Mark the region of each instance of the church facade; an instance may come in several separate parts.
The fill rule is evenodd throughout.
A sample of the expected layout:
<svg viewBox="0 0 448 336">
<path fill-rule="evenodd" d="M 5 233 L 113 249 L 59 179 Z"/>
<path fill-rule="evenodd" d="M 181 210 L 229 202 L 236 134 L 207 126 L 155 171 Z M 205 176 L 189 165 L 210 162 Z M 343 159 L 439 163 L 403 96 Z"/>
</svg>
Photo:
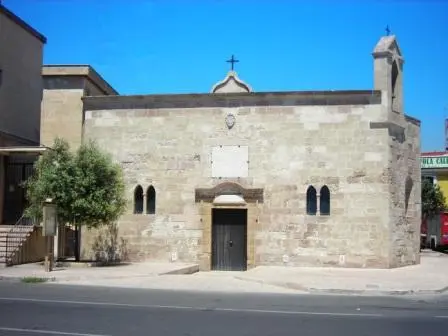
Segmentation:
<svg viewBox="0 0 448 336">
<path fill-rule="evenodd" d="M 96 140 L 123 168 L 129 205 L 127 213 L 118 221 L 118 236 L 126 242 L 129 260 L 143 260 L 199 263 L 201 270 L 243 270 L 261 265 L 311 266 L 390 268 L 419 263 L 420 213 L 420 122 L 404 114 L 402 82 L 404 60 L 394 35 L 380 38 L 373 52 L 374 72 L 374 90 L 303 92 L 255 92 L 232 71 L 207 94 L 182 94 L 126 96 L 117 95 L 87 96 L 82 97 L 84 115 L 83 138 Z M 82 254 L 86 257 L 93 256 L 92 247 L 98 232 L 84 231 L 82 238 Z"/>
</svg>

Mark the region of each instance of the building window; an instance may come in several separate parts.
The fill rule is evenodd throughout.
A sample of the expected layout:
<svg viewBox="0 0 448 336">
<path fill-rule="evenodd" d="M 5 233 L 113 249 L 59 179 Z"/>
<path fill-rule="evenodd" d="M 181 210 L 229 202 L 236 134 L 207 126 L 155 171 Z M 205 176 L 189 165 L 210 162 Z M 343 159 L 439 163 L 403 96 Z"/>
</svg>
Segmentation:
<svg viewBox="0 0 448 336">
<path fill-rule="evenodd" d="M 407 212 L 409 206 L 409 202 L 411 197 L 411 193 L 413 188 L 413 182 L 412 178 L 408 176 L 406 179 L 405 186 L 405 211 Z"/>
<path fill-rule="evenodd" d="M 310 215 L 316 215 L 317 211 L 317 194 L 316 190 L 313 186 L 309 186 L 306 193 L 306 206 L 307 214 Z"/>
<path fill-rule="evenodd" d="M 330 192 L 329 188 L 325 185 L 320 189 L 320 214 L 323 215 L 330 215 Z"/>
<path fill-rule="evenodd" d="M 147 190 L 147 192 L 146 197 L 147 195 L 146 204 L 146 210 L 147 214 L 155 214 L 156 206 L 156 194 L 155 190 L 153 186 L 149 186 Z"/>
<path fill-rule="evenodd" d="M 397 81 L 398 80 L 399 72 L 398 66 L 396 61 L 394 59 L 392 66 L 391 84 L 392 90 L 392 97 L 395 98 Z"/>
<path fill-rule="evenodd" d="M 142 214 L 143 212 L 143 188 L 139 185 L 135 188 L 134 195 L 134 214 Z"/>
</svg>

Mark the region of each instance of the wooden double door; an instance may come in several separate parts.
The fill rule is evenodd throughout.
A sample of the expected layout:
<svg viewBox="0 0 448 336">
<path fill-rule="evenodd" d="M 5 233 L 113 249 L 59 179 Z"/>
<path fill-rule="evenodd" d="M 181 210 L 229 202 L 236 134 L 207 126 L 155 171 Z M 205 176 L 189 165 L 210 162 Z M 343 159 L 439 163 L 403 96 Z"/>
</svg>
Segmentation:
<svg viewBox="0 0 448 336">
<path fill-rule="evenodd" d="M 212 214 L 212 270 L 233 271 L 243 271 L 247 269 L 247 209 L 213 209 Z"/>
</svg>

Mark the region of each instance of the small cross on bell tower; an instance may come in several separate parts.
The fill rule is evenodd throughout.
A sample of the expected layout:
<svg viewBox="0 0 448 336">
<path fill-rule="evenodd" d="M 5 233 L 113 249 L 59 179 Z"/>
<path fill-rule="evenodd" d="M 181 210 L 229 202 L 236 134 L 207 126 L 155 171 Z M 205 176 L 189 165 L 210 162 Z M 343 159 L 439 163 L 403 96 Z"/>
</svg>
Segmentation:
<svg viewBox="0 0 448 336">
<path fill-rule="evenodd" d="M 227 63 L 231 63 L 231 71 L 234 71 L 234 64 L 239 62 L 239 60 L 236 60 L 234 56 L 233 54 L 231 57 L 232 58 L 226 61 Z"/>
</svg>

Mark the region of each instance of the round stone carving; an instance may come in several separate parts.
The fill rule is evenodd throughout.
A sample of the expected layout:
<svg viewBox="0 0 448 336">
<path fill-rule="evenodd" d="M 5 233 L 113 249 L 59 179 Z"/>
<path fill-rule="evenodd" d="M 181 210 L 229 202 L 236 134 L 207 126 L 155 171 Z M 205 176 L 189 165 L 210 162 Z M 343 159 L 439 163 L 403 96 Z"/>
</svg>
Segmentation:
<svg viewBox="0 0 448 336">
<path fill-rule="evenodd" d="M 235 116 L 231 113 L 230 113 L 226 116 L 225 121 L 228 128 L 229 129 L 231 129 L 235 124 L 236 120 Z"/>
</svg>

